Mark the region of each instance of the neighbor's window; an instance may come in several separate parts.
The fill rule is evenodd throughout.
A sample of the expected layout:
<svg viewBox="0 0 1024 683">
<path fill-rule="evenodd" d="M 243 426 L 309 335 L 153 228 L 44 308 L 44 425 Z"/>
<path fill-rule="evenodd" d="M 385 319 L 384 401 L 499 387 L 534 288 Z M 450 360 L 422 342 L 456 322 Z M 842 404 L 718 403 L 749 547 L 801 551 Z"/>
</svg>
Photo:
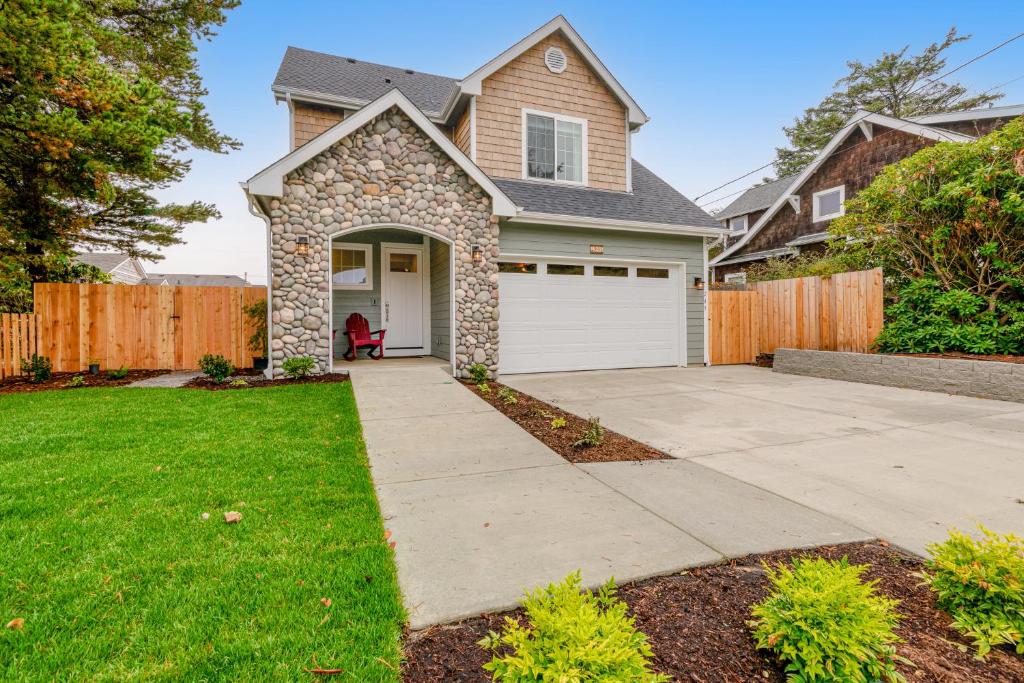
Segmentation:
<svg viewBox="0 0 1024 683">
<path fill-rule="evenodd" d="M 354 244 L 336 244 L 332 247 L 331 274 L 333 287 L 337 289 L 372 289 L 372 245 Z"/>
<path fill-rule="evenodd" d="M 499 273 L 512 273 L 535 274 L 537 273 L 537 263 L 499 262 L 498 267 L 499 269 Z"/>
<path fill-rule="evenodd" d="M 573 183 L 585 183 L 586 121 L 558 116 L 524 112 L 525 123 L 524 156 L 524 173 L 527 178 L 559 181 Z"/>
<path fill-rule="evenodd" d="M 594 276 L 601 277 L 628 277 L 628 267 L 608 266 L 594 266 L 593 271 Z"/>
<path fill-rule="evenodd" d="M 558 275 L 584 275 L 584 265 L 558 264 L 548 264 L 547 269 L 547 274 Z"/>
<path fill-rule="evenodd" d="M 822 221 L 831 219 L 840 216 L 844 215 L 845 186 L 840 186 L 817 192 L 813 194 L 813 222 Z"/>
<path fill-rule="evenodd" d="M 739 233 L 747 231 L 747 215 L 742 216 L 739 216 L 729 219 L 729 227 L 731 231 Z"/>
<path fill-rule="evenodd" d="M 666 279 L 669 277 L 669 273 L 668 269 L 658 268 L 643 268 L 637 267 L 637 277 L 640 278 Z"/>
</svg>

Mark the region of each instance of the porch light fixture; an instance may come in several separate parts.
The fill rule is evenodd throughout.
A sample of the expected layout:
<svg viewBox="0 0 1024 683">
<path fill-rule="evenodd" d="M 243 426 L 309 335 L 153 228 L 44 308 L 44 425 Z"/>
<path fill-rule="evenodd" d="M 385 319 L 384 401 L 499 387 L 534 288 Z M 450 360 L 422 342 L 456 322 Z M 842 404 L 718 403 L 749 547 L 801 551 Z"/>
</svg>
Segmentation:
<svg viewBox="0 0 1024 683">
<path fill-rule="evenodd" d="M 477 245 L 472 245 L 472 262 L 475 264 L 480 264 L 483 260 L 483 250 L 481 246 Z"/>
<path fill-rule="evenodd" d="M 694 278 L 694 288 L 701 291 L 704 287 L 704 282 L 702 277 L 696 276 Z"/>
<path fill-rule="evenodd" d="M 296 249 L 296 255 L 304 257 L 309 255 L 309 240 L 308 236 L 297 236 L 296 240 L 297 244 Z"/>
</svg>

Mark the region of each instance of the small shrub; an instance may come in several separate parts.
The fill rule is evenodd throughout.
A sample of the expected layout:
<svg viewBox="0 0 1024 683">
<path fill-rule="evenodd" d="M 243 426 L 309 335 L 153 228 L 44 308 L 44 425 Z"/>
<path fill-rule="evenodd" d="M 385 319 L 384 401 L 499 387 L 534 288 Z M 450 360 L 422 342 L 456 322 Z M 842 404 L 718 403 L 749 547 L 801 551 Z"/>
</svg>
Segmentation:
<svg viewBox="0 0 1024 683">
<path fill-rule="evenodd" d="M 477 384 L 478 391 L 482 394 L 491 394 L 490 386 L 486 382 L 482 382 Z"/>
<path fill-rule="evenodd" d="M 52 376 L 52 364 L 49 358 L 45 356 L 40 356 L 36 354 L 32 354 L 30 358 L 21 360 L 21 367 L 22 371 L 29 375 L 31 383 L 40 383 L 50 379 Z"/>
<path fill-rule="evenodd" d="M 497 682 L 522 683 L 537 681 L 625 681 L 647 683 L 661 683 L 669 679 L 652 671 L 650 661 L 653 655 L 645 634 L 636 630 L 633 618 L 628 616 L 626 604 L 615 597 L 615 587 L 612 580 L 595 594 L 590 591 L 581 591 L 581 577 L 578 570 L 560 583 L 530 592 L 522 600 L 529 626 L 521 626 L 516 620 L 506 617 L 503 631 L 500 635 L 492 632 L 478 643 L 493 654 L 491 661 L 483 666 Z"/>
<path fill-rule="evenodd" d="M 477 384 L 481 384 L 487 381 L 489 373 L 487 367 L 480 363 L 476 363 L 468 367 L 469 374 L 472 381 Z"/>
<path fill-rule="evenodd" d="M 768 597 L 752 609 L 755 640 L 758 648 L 771 650 L 785 662 L 789 680 L 810 683 L 829 681 L 845 681 L 864 683 L 878 681 L 905 682 L 896 669 L 897 662 L 907 662 L 896 654 L 895 643 L 900 641 L 894 630 L 898 624 L 897 601 L 877 594 L 875 588 L 877 581 L 863 582 L 861 576 L 868 565 L 850 565 L 845 557 L 837 562 L 821 558 L 793 560 L 792 566 L 765 567 L 772 589 Z"/>
<path fill-rule="evenodd" d="M 550 425 L 553 430 L 561 429 L 565 427 L 567 423 L 566 419 L 561 417 L 557 417 L 552 419 Z"/>
<path fill-rule="evenodd" d="M 206 354 L 202 356 L 199 362 L 200 368 L 204 374 L 217 383 L 222 382 L 235 371 L 233 364 L 221 355 Z"/>
<path fill-rule="evenodd" d="M 601 425 L 598 417 L 590 417 L 586 428 L 580 438 L 573 445 L 579 448 L 587 448 L 599 446 L 603 441 L 604 433 L 604 429 Z"/>
<path fill-rule="evenodd" d="M 984 538 L 977 540 L 956 530 L 950 531 L 950 538 L 941 544 L 932 544 L 927 548 L 930 558 L 922 575 L 925 581 L 937 594 L 937 604 L 952 616 L 954 628 L 974 641 L 979 659 L 986 657 L 993 646 L 1004 644 L 1014 646 L 1018 654 L 1024 654 L 1024 551 L 1024 539 L 1010 534 L 1003 537 L 980 526 Z"/>
<path fill-rule="evenodd" d="M 126 366 L 121 366 L 120 368 L 108 370 L 107 375 L 108 379 L 124 379 L 129 374 L 129 370 Z"/>
<path fill-rule="evenodd" d="M 245 387 L 249 386 L 249 384 L 244 378 L 239 378 L 232 381 L 229 386 L 238 388 Z"/>
<path fill-rule="evenodd" d="M 84 376 L 80 375 L 75 375 L 67 382 L 63 385 L 67 388 L 77 388 L 85 386 L 86 382 Z"/>
<path fill-rule="evenodd" d="M 497 395 L 506 405 L 514 405 L 518 403 L 518 399 L 516 393 L 509 388 L 503 386 L 498 390 Z"/>
<path fill-rule="evenodd" d="M 284 373 L 288 378 L 297 379 L 310 375 L 316 366 L 315 359 L 310 356 L 295 356 L 287 359 L 283 362 L 282 367 Z"/>
</svg>

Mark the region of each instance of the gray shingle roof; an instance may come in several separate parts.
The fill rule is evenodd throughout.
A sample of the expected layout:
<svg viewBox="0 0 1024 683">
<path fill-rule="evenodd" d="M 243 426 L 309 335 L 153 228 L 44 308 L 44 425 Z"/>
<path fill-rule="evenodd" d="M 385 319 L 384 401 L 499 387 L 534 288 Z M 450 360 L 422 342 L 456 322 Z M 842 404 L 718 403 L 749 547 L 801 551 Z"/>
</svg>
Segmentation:
<svg viewBox="0 0 1024 683">
<path fill-rule="evenodd" d="M 634 160 L 632 164 L 633 194 L 531 181 L 493 178 L 495 184 L 519 206 L 526 211 L 615 220 L 637 221 L 695 227 L 721 228 L 717 221 L 641 164 Z"/>
<path fill-rule="evenodd" d="M 722 220 L 769 208 L 785 191 L 793 180 L 791 176 L 757 186 L 747 190 L 714 217 L 718 220 Z"/>
<path fill-rule="evenodd" d="M 130 257 L 126 254 L 114 252 L 84 252 L 75 254 L 74 260 L 80 263 L 93 266 L 101 270 L 106 273 L 110 273 L 114 269 Z"/>
<path fill-rule="evenodd" d="M 288 46 L 272 86 L 368 102 L 376 99 L 396 87 L 428 116 L 436 116 L 442 112 L 456 85 L 455 79 L 341 57 Z"/>
<path fill-rule="evenodd" d="M 236 275 L 204 274 L 179 274 L 169 273 L 165 274 L 149 273 L 147 278 L 143 280 L 142 284 L 161 284 L 165 282 L 170 286 L 246 286 L 250 283 L 241 277 Z"/>
</svg>

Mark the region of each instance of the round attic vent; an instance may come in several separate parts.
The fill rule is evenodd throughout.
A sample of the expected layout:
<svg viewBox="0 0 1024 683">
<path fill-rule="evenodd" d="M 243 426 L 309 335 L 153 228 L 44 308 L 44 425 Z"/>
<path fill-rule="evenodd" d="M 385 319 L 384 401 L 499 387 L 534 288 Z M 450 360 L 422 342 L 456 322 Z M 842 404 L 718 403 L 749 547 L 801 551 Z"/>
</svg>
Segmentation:
<svg viewBox="0 0 1024 683">
<path fill-rule="evenodd" d="M 545 64 L 550 71 L 554 73 L 559 74 L 565 71 L 567 64 L 567 59 L 565 53 L 557 47 L 549 47 L 544 54 L 544 60 Z"/>
</svg>

